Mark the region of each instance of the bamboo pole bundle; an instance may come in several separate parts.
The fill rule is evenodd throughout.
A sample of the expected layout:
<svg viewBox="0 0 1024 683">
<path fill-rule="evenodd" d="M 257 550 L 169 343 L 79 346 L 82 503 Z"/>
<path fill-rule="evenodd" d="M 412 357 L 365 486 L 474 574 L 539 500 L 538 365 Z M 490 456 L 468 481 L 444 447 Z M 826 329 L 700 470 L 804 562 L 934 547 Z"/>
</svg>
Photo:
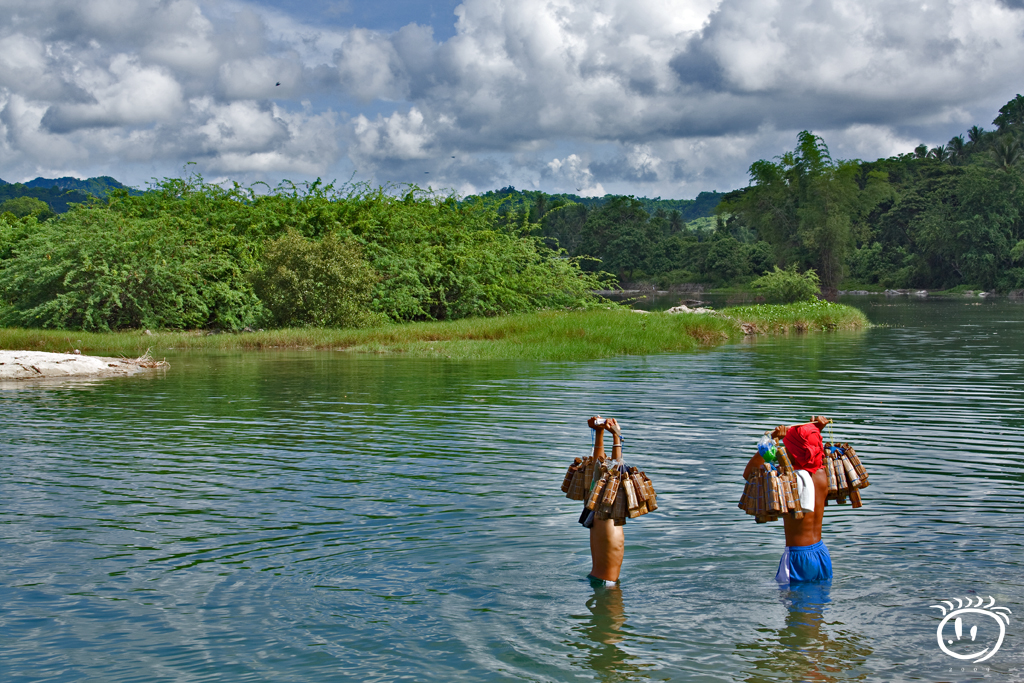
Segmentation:
<svg viewBox="0 0 1024 683">
<path fill-rule="evenodd" d="M 777 520 L 779 516 L 788 515 L 796 519 L 802 519 L 805 515 L 800 506 L 797 473 L 785 448 L 776 438 L 775 443 L 776 460 L 773 464 L 765 463 L 762 468 L 755 469 L 750 479 L 745 484 L 738 506 L 761 523 Z M 869 485 L 868 473 L 852 447 L 848 444 L 827 443 L 822 464 L 828 485 L 826 501 L 833 500 L 840 504 L 846 504 L 848 498 L 854 508 L 859 508 L 864 504 L 858 490 Z"/>
<path fill-rule="evenodd" d="M 606 506 L 612 506 L 615 502 L 620 486 L 621 480 L 618 470 L 613 468 L 610 472 L 601 499 L 602 504 Z"/>
<path fill-rule="evenodd" d="M 585 467 L 578 467 L 574 473 L 571 485 L 567 497 L 572 500 L 582 501 L 586 499 L 588 491 L 588 484 L 585 480 Z"/>
<path fill-rule="evenodd" d="M 645 472 L 641 471 L 639 473 L 645 488 L 645 500 L 649 512 L 652 512 L 658 509 L 656 492 L 652 482 Z"/>
<path fill-rule="evenodd" d="M 597 508 L 600 501 L 603 490 L 608 480 L 608 474 L 605 470 L 596 484 L 592 488 L 587 499 L 586 506 L 589 510 L 594 510 Z"/>
<path fill-rule="evenodd" d="M 854 449 L 847 444 L 843 444 L 845 454 L 850 460 L 859 475 L 861 482 L 860 488 L 865 488 L 870 485 L 869 476 Z"/>
<path fill-rule="evenodd" d="M 582 462 L 580 458 L 575 458 L 573 463 L 568 468 L 561 487 L 561 491 L 564 493 L 568 493 L 570 489 L 573 478 L 577 470 L 579 464 Z"/>
<path fill-rule="evenodd" d="M 618 479 L 619 483 L 617 490 L 617 494 L 614 502 L 611 508 L 611 517 L 616 520 L 625 520 L 628 513 L 628 498 L 623 485 L 621 472 Z"/>
<path fill-rule="evenodd" d="M 772 477 L 772 471 L 769 469 L 764 476 L 766 485 L 765 487 L 766 493 L 766 510 L 770 513 L 779 513 L 781 509 L 778 482 L 777 477 Z"/>
<path fill-rule="evenodd" d="M 826 456 L 824 459 L 824 464 L 826 472 L 828 484 L 828 494 L 827 499 L 834 499 L 837 495 L 839 490 L 838 481 L 836 475 L 835 469 L 830 458 Z"/>
<path fill-rule="evenodd" d="M 631 479 L 628 473 L 624 473 L 622 477 L 621 487 L 626 496 L 627 506 L 629 510 L 631 510 L 639 508 L 639 503 L 633 487 Z"/>
<path fill-rule="evenodd" d="M 602 520 L 613 519 L 616 525 L 623 525 L 627 519 L 641 516 L 657 509 L 656 493 L 649 477 L 643 472 L 634 467 L 627 467 L 622 461 L 622 444 L 619 430 L 613 425 L 607 428 L 614 434 L 616 441 L 612 446 L 612 459 L 606 459 L 600 448 L 595 446 L 593 456 L 575 458 L 566 471 L 561 487 L 567 498 L 584 501 L 584 508 L 579 522 L 588 528 L 591 524 L 590 520 Z M 600 419 L 595 424 L 608 424 L 608 420 Z"/>
</svg>

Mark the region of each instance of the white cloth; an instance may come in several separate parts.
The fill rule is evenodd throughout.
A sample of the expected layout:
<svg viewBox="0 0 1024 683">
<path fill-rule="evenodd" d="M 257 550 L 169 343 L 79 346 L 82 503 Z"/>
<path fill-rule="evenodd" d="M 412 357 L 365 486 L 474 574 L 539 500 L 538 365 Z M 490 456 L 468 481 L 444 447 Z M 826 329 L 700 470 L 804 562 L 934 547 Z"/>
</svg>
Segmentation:
<svg viewBox="0 0 1024 683">
<path fill-rule="evenodd" d="M 786 546 L 780 561 L 778 570 L 775 579 L 780 584 L 790 584 L 790 570 L 789 572 L 790 563 L 789 559 L 790 551 L 789 546 Z"/>
<path fill-rule="evenodd" d="M 799 503 L 802 512 L 807 513 L 814 512 L 815 506 L 815 491 L 813 481 L 810 473 L 805 470 L 794 470 L 797 477 L 797 484 Z"/>
</svg>

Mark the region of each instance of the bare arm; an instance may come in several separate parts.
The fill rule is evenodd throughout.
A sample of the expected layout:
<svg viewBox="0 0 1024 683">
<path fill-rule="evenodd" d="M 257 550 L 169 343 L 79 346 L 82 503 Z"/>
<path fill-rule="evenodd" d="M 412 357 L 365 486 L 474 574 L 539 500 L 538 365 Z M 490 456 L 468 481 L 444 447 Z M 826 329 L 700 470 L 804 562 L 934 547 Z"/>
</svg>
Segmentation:
<svg viewBox="0 0 1024 683">
<path fill-rule="evenodd" d="M 603 432 L 606 427 L 606 421 L 599 416 L 593 416 L 588 421 L 588 425 L 595 431 L 595 435 L 593 455 L 598 461 L 602 461 L 606 458 L 603 445 Z"/>
</svg>

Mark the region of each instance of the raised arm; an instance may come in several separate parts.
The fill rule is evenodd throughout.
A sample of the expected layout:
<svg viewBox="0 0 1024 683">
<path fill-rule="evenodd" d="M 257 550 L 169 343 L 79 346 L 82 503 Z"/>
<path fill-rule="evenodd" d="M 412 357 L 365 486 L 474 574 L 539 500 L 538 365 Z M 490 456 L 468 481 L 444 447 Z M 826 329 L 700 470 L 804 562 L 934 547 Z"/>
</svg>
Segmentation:
<svg viewBox="0 0 1024 683">
<path fill-rule="evenodd" d="M 599 416 L 593 416 L 588 421 L 588 425 L 595 431 L 595 435 L 593 452 L 593 456 L 601 462 L 606 458 L 603 445 L 603 432 L 606 427 L 607 421 Z"/>
</svg>

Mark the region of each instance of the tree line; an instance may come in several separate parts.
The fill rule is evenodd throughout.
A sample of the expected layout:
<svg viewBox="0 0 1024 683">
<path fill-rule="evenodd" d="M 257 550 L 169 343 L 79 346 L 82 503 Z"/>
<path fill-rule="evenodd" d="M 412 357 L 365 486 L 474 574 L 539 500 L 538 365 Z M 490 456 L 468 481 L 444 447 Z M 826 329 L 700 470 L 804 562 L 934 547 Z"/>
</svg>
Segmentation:
<svg viewBox="0 0 1024 683">
<path fill-rule="evenodd" d="M 833 160 L 823 139 L 807 131 L 799 134 L 797 148 L 776 159 L 756 161 L 750 168 L 751 186 L 726 195 L 718 211 L 730 214 L 725 226 L 731 232 L 750 231 L 769 244 L 778 265 L 817 270 L 824 290 L 834 290 L 840 286 L 877 285 L 886 287 L 943 289 L 961 287 L 1006 290 L 1024 287 L 1024 97 L 1018 95 L 1000 109 L 992 131 L 976 126 L 946 143 L 931 148 L 921 145 L 911 152 L 872 162 Z"/>
<path fill-rule="evenodd" d="M 499 206 L 489 202 L 460 203 L 455 196 L 426 192 L 414 187 L 333 186 L 321 184 L 221 188 L 194 175 L 184 179 L 164 179 L 143 194 L 115 188 L 104 199 L 72 206 L 68 212 L 40 221 L 36 215 L 0 214 L 0 324 L 10 326 L 105 330 L 132 328 L 214 328 L 233 330 L 261 326 L 371 326 L 391 321 L 442 320 L 553 308 L 583 308 L 599 303 L 590 292 L 603 286 L 599 275 L 581 270 L 578 261 L 546 245 L 521 214 L 499 215 Z"/>
</svg>

